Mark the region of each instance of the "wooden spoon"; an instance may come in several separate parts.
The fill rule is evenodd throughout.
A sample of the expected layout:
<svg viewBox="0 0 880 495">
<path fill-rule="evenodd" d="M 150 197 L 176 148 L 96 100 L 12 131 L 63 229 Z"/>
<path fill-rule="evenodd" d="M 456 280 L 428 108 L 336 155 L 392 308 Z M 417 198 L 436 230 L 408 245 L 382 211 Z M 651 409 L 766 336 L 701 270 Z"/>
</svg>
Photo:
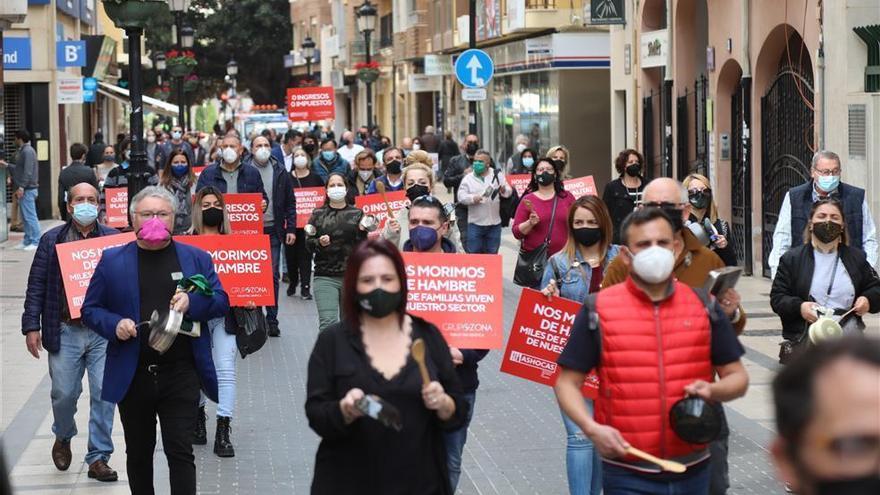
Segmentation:
<svg viewBox="0 0 880 495">
<path fill-rule="evenodd" d="M 627 447 L 627 453 L 629 454 L 655 464 L 665 471 L 676 473 L 684 473 L 687 468 L 685 465 L 678 462 L 662 459 L 659 458 L 633 447 Z"/>
<path fill-rule="evenodd" d="M 386 189 L 385 185 L 382 181 L 376 180 L 375 183 L 377 192 L 379 192 L 386 207 L 388 217 L 393 218 L 392 210 L 390 204 L 387 199 L 386 194 Z"/>
<path fill-rule="evenodd" d="M 534 207 L 531 201 L 527 199 L 526 199 L 522 201 L 524 202 L 523 203 L 529 211 L 533 211 L 534 209 Z"/>
<path fill-rule="evenodd" d="M 425 360 L 425 343 L 420 337 L 412 343 L 411 352 L 414 358 L 418 364 L 423 383 L 423 385 L 427 385 L 431 382 Z"/>
</svg>

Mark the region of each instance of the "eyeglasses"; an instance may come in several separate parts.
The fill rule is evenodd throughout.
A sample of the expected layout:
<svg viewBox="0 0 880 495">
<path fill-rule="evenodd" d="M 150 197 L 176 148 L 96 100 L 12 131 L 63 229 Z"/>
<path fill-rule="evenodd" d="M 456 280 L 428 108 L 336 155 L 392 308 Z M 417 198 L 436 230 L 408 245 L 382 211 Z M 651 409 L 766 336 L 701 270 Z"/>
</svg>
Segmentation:
<svg viewBox="0 0 880 495">
<path fill-rule="evenodd" d="M 154 217 L 158 217 L 162 220 L 166 220 L 170 218 L 173 214 L 172 212 L 164 211 L 155 212 L 149 211 L 142 211 L 140 212 L 134 212 L 138 217 L 143 220 L 148 220 Z"/>
<path fill-rule="evenodd" d="M 827 169 L 821 170 L 823 169 L 814 168 L 815 171 L 818 175 L 823 176 L 839 176 L 841 172 L 841 168 Z"/>
<path fill-rule="evenodd" d="M 680 209 L 687 204 L 683 203 L 661 202 L 653 201 L 651 202 L 643 202 L 639 205 L 642 207 L 649 208 L 674 209 Z"/>
<path fill-rule="evenodd" d="M 688 191 L 689 195 L 693 195 L 695 194 L 702 193 L 701 192 L 706 194 L 711 193 L 711 189 L 707 188 L 705 189 L 689 189 Z"/>
<path fill-rule="evenodd" d="M 423 195 L 416 198 L 411 202 L 414 204 L 436 204 L 442 206 L 442 202 L 434 196 L 430 195 Z"/>
</svg>

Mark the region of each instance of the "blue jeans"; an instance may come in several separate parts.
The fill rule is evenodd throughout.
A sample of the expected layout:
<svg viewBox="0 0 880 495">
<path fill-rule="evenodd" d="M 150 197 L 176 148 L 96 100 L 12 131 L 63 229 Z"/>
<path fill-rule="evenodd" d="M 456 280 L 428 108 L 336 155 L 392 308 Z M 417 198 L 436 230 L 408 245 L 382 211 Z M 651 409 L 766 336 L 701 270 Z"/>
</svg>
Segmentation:
<svg viewBox="0 0 880 495">
<path fill-rule="evenodd" d="M 88 372 L 90 400 L 88 449 L 85 459 L 86 463 L 90 464 L 98 460 L 108 461 L 114 449 L 111 437 L 114 418 L 115 404 L 101 400 L 101 395 L 106 353 L 107 341 L 94 332 L 83 326 L 61 323 L 60 348 L 58 353 L 48 353 L 49 372 L 51 380 L 51 399 L 54 419 L 52 430 L 58 440 L 66 442 L 78 434 L 74 418 L 77 408 L 77 402 L 82 392 L 83 373 Z"/>
<path fill-rule="evenodd" d="M 472 392 L 463 394 L 463 398 L 469 405 L 469 410 L 468 415 L 463 426 L 456 430 L 444 433 L 444 441 L 447 453 L 447 464 L 452 492 L 456 491 L 459 482 L 461 471 L 461 460 L 463 449 L 467 439 L 467 431 L 473 415 L 475 400 L 475 392 Z"/>
<path fill-rule="evenodd" d="M 41 234 L 40 226 L 36 208 L 36 200 L 38 196 L 38 188 L 25 189 L 23 195 L 19 202 L 19 206 L 23 222 L 24 237 L 23 242 L 25 246 L 38 244 Z"/>
<path fill-rule="evenodd" d="M 232 418 L 234 411 L 236 392 L 236 358 L 237 348 L 235 335 L 228 334 L 225 329 L 225 317 L 211 319 L 208 324 L 212 337 L 212 356 L 215 366 L 218 384 L 218 399 L 217 416 Z M 199 406 L 204 407 L 207 400 L 206 396 L 202 392 Z"/>
<path fill-rule="evenodd" d="M 709 490 L 710 471 L 707 461 L 694 466 L 689 467 L 686 473 L 686 477 L 673 481 L 650 479 L 650 475 L 640 475 L 631 470 L 607 463 L 603 464 L 603 495 L 706 495 Z"/>
<path fill-rule="evenodd" d="M 278 312 L 277 306 L 279 285 L 279 268 L 282 240 L 280 236 L 274 231 L 274 227 L 267 229 L 268 236 L 269 234 L 272 263 L 273 279 L 275 306 L 266 306 L 266 316 L 267 322 L 277 324 L 278 322 L 277 316 Z"/>
<path fill-rule="evenodd" d="M 590 439 L 583 432 L 578 425 L 560 410 L 567 435 L 566 464 L 569 493 L 573 495 L 599 495 L 602 488 L 602 462 Z M 594 411 L 592 399 L 584 398 L 585 403 L 592 417 Z"/>
<path fill-rule="evenodd" d="M 473 224 L 469 224 L 467 232 L 467 252 L 471 254 L 497 254 L 500 247 L 501 233 L 501 225 L 483 226 Z"/>
</svg>

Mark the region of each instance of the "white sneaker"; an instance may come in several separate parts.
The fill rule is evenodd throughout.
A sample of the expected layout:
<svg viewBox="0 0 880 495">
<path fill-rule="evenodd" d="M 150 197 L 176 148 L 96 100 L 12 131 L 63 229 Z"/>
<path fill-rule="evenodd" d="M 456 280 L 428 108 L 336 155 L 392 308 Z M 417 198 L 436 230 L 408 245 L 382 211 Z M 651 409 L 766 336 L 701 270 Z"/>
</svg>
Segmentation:
<svg viewBox="0 0 880 495">
<path fill-rule="evenodd" d="M 38 245 L 36 244 L 32 244 L 22 248 L 25 251 L 34 251 L 37 249 Z"/>
<path fill-rule="evenodd" d="M 12 249 L 22 250 L 25 249 L 26 245 L 22 242 L 12 247 Z"/>
</svg>

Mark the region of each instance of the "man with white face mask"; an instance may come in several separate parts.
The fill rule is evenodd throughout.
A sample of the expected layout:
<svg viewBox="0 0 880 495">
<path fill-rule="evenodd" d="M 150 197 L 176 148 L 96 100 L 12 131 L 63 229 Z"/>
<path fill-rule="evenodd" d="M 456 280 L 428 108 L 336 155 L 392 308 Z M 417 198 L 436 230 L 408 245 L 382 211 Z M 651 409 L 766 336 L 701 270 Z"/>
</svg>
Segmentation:
<svg viewBox="0 0 880 495">
<path fill-rule="evenodd" d="M 725 402 L 744 395 L 748 385 L 748 375 L 740 360 L 744 352 L 729 321 L 716 302 L 673 277 L 675 251 L 681 247 L 669 217 L 659 208 L 646 208 L 635 212 L 626 219 L 621 230 L 624 247 L 619 257 L 632 273 L 625 282 L 608 288 L 588 298 L 572 326 L 570 338 L 557 363 L 563 368 L 554 388 L 561 407 L 592 441 L 603 458 L 603 494 L 612 495 L 631 493 L 708 493 L 710 481 L 709 445 L 690 443 L 679 437 L 670 420 L 670 411 L 677 400 L 693 395 L 708 401 Z M 628 452 L 630 447 L 685 464 L 687 472 L 674 476 L 663 474 L 656 465 L 642 461 Z M 597 402 L 595 421 L 591 416 L 580 392 L 586 375 L 594 367 L 599 375 L 599 396 L 604 399 Z"/>
<path fill-rule="evenodd" d="M 295 199 L 291 177 L 271 153 L 271 143 L 266 137 L 258 136 L 252 142 L 252 159 L 250 163 L 258 170 L 267 196 L 267 206 L 263 217 L 264 233 L 269 235 L 272 259 L 274 290 L 275 288 L 275 305 L 266 307 L 266 312 L 269 336 L 280 336 L 277 315 L 277 304 L 280 261 L 282 243 L 289 245 L 294 244 L 296 237 L 296 218 Z"/>
</svg>

